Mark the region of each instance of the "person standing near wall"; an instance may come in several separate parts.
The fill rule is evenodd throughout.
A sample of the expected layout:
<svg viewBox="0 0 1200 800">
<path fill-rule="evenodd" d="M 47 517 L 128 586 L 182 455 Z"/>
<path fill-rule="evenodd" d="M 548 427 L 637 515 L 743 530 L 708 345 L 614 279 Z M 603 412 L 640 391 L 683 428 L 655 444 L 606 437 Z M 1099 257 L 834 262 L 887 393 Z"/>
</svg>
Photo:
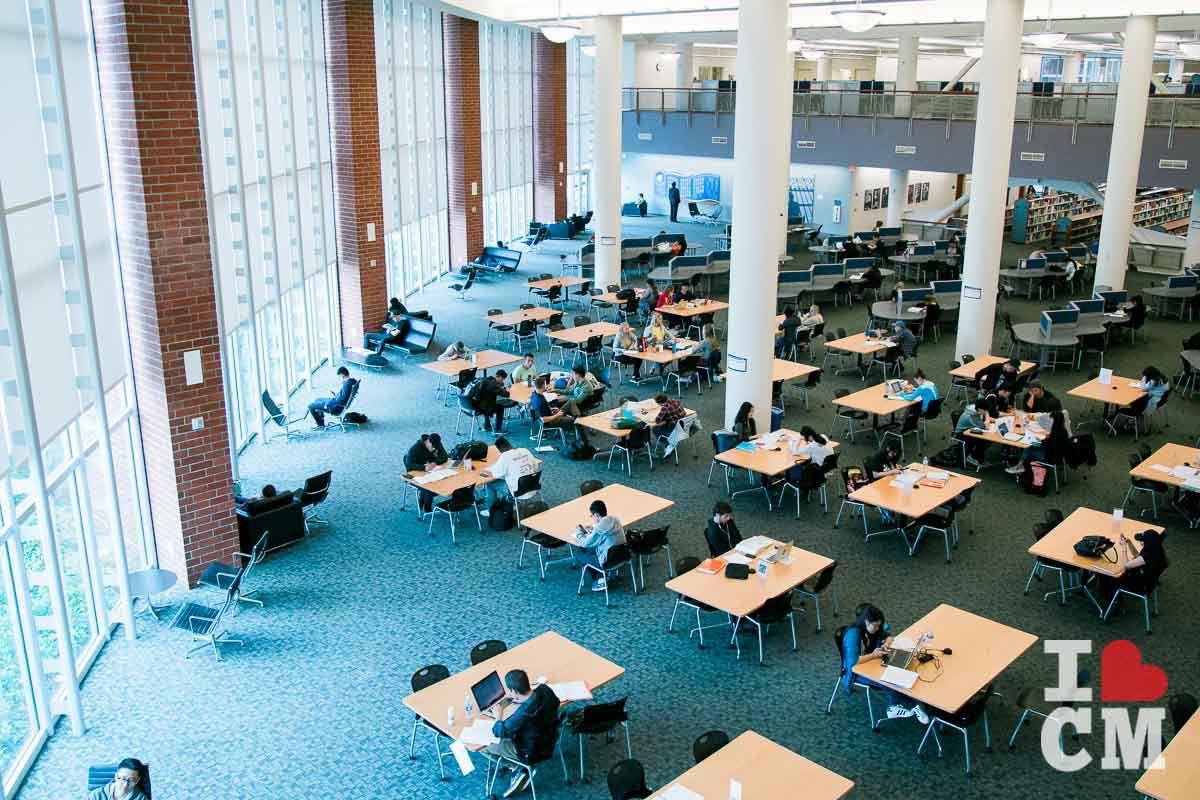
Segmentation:
<svg viewBox="0 0 1200 800">
<path fill-rule="evenodd" d="M 681 196 L 676 182 L 672 182 L 668 192 L 668 198 L 670 206 L 670 222 L 677 222 L 678 209 L 681 201 Z"/>
</svg>

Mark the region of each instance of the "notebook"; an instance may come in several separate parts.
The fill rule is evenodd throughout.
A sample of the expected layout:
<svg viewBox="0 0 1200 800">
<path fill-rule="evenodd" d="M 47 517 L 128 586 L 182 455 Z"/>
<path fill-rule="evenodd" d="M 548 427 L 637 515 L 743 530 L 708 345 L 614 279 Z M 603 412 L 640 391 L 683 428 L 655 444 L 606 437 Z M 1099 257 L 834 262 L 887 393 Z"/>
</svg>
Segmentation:
<svg viewBox="0 0 1200 800">
<path fill-rule="evenodd" d="M 699 572 L 712 575 L 720 573 L 724 568 L 726 561 L 721 558 L 709 558 L 696 567 Z"/>
<path fill-rule="evenodd" d="M 915 683 L 918 677 L 917 673 L 912 671 L 891 666 L 885 668 L 880 680 L 885 683 L 907 689 L 911 688 Z"/>
<path fill-rule="evenodd" d="M 770 545 L 774 544 L 774 540 L 769 537 L 762 535 L 755 535 L 742 541 L 736 546 L 736 550 L 744 554 L 752 557 L 757 555 L 761 550 Z"/>
</svg>

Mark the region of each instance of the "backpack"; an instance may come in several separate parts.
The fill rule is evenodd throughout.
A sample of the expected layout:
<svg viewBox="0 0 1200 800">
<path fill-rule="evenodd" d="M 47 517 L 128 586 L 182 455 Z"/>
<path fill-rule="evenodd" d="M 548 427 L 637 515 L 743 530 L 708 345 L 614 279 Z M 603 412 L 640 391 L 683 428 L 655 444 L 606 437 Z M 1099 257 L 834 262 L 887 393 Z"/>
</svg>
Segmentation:
<svg viewBox="0 0 1200 800">
<path fill-rule="evenodd" d="M 946 468 L 958 468 L 962 467 L 962 449 L 960 444 L 954 444 L 945 448 L 937 453 L 930 459 L 930 463 L 936 466 Z"/>
<path fill-rule="evenodd" d="M 361 425 L 367 423 L 369 420 L 366 415 L 358 412 L 348 412 L 343 415 L 343 420 L 348 423 L 357 424 Z"/>
<path fill-rule="evenodd" d="M 457 460 L 470 459 L 473 461 L 480 461 L 486 459 L 488 452 L 488 448 L 486 444 L 480 441 L 476 440 L 460 443 L 453 448 L 449 454 L 452 459 Z"/>
<path fill-rule="evenodd" d="M 1046 495 L 1048 488 L 1047 478 L 1049 473 L 1048 469 L 1043 465 L 1035 463 L 1030 463 L 1025 471 L 1021 475 L 1021 486 L 1027 493 L 1042 496 Z"/>
<path fill-rule="evenodd" d="M 463 395 L 469 402 L 473 404 L 478 400 L 483 383 L 486 378 L 475 378 L 464 390 Z"/>
<path fill-rule="evenodd" d="M 514 504 L 510 501 L 502 500 L 497 500 L 490 505 L 488 521 L 489 528 L 494 531 L 505 531 L 513 529 L 516 524 Z"/>
<path fill-rule="evenodd" d="M 584 443 L 568 448 L 565 452 L 566 457 L 570 460 L 575 461 L 587 461 L 592 459 L 596 452 L 595 448 L 589 444 Z"/>
</svg>

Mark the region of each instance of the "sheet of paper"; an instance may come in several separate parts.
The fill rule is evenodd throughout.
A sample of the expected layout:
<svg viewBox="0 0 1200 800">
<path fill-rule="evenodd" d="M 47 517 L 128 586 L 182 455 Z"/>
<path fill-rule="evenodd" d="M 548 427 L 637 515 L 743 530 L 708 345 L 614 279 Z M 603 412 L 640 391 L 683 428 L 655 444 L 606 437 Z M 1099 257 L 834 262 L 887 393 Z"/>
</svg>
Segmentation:
<svg viewBox="0 0 1200 800">
<path fill-rule="evenodd" d="M 555 452 L 557 448 L 553 445 L 542 445 L 534 449 L 538 452 Z"/>
<path fill-rule="evenodd" d="M 547 402 L 552 402 L 559 399 L 559 395 L 554 392 L 545 392 L 543 395 Z"/>
<path fill-rule="evenodd" d="M 769 537 L 762 535 L 755 535 L 739 543 L 736 548 L 740 552 L 744 554 L 753 556 L 767 546 L 774 543 L 774 540 Z"/>
<path fill-rule="evenodd" d="M 581 680 L 549 684 L 549 687 L 562 702 L 571 702 L 589 700 L 593 697 L 585 682 Z"/>
<path fill-rule="evenodd" d="M 705 800 L 702 795 L 678 784 L 672 784 L 660 794 L 661 800 Z"/>
<path fill-rule="evenodd" d="M 457 470 L 445 469 L 439 469 L 414 479 L 416 483 L 423 485 L 438 481 L 452 476 L 457 474 Z"/>
<path fill-rule="evenodd" d="M 1168 474 L 1172 474 L 1172 469 L 1166 465 L 1160 464 L 1152 464 L 1150 468 L 1156 471 Z"/>
<path fill-rule="evenodd" d="M 950 476 L 948 472 L 944 471 L 929 471 L 926 476 L 930 479 L 935 480 L 948 480 Z"/>
<path fill-rule="evenodd" d="M 450 750 L 456 761 L 460 769 L 462 775 L 469 775 L 474 771 L 475 767 L 464 743 L 461 741 L 451 741 Z"/>
<path fill-rule="evenodd" d="M 1103 385 L 1110 385 L 1113 374 L 1112 369 L 1104 368 L 1100 368 L 1098 375 L 1098 382 Z"/>
<path fill-rule="evenodd" d="M 737 551 L 734 551 L 722 557 L 728 563 L 748 565 L 752 559 Z"/>
<path fill-rule="evenodd" d="M 729 800 L 742 800 L 742 785 L 740 780 L 731 777 L 729 780 Z"/>
<path fill-rule="evenodd" d="M 499 739 L 492 734 L 493 720 L 481 717 L 474 720 L 472 724 L 461 731 L 459 741 L 469 746 L 485 746 L 496 743 Z"/>
</svg>

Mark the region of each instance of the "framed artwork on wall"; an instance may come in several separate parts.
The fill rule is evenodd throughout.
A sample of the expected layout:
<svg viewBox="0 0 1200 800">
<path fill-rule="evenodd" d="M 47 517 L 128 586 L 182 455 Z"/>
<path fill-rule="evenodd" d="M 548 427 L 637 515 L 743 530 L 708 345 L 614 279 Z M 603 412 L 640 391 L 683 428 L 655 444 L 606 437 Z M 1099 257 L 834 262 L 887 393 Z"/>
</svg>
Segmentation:
<svg viewBox="0 0 1200 800">
<path fill-rule="evenodd" d="M 910 204 L 914 203 L 914 193 L 915 185 L 907 185 L 907 203 Z"/>
<path fill-rule="evenodd" d="M 889 200 L 889 187 L 883 187 L 881 191 L 881 205 L 880 207 L 884 209 L 888 208 Z"/>
</svg>

